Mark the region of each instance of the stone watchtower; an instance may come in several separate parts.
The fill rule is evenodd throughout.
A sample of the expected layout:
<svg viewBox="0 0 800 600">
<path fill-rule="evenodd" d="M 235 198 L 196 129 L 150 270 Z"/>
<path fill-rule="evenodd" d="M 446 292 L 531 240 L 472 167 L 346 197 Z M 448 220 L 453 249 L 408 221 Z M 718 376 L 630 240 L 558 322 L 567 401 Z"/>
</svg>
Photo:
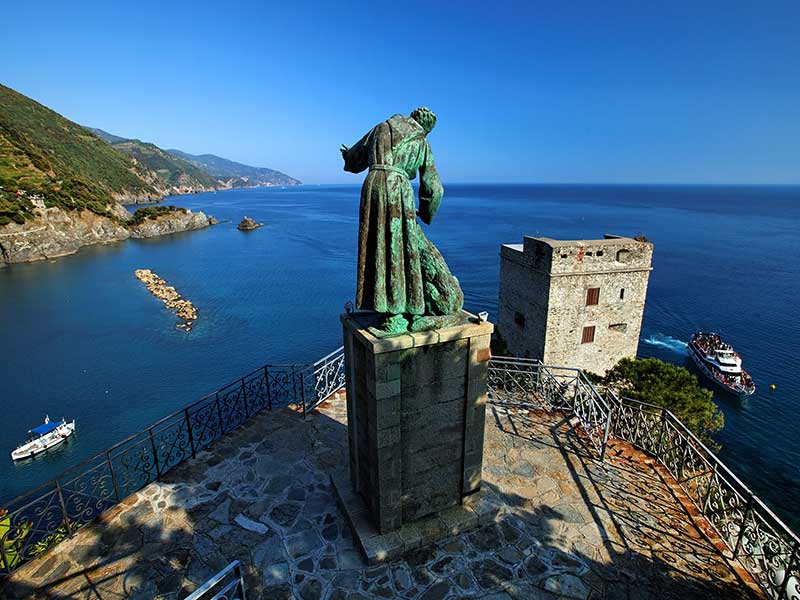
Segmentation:
<svg viewBox="0 0 800 600">
<path fill-rule="evenodd" d="M 525 236 L 523 244 L 506 244 L 501 247 L 501 257 L 498 330 L 505 340 L 511 355 L 539 359 L 545 364 L 579 368 L 602 375 L 622 358 L 636 356 L 651 264 L 653 248 L 651 243 L 624 237 L 607 235 L 601 240 L 558 240 Z"/>
</svg>

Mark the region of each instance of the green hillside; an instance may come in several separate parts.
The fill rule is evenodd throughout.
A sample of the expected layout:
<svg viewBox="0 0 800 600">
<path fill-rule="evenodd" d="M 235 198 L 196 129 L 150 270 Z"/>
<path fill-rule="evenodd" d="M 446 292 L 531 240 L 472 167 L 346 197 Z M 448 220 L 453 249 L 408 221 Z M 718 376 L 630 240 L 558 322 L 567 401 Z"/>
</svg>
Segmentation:
<svg viewBox="0 0 800 600">
<path fill-rule="evenodd" d="M 90 131 L 120 151 L 136 160 L 140 165 L 156 174 L 166 187 L 176 186 L 174 187 L 186 186 L 194 188 L 202 187 L 215 189 L 219 187 L 219 182 L 213 177 L 196 166 L 152 144 L 135 139 L 127 139 L 109 133 L 99 129 L 90 129 Z"/>
<path fill-rule="evenodd" d="M 167 152 L 192 164 L 207 173 L 219 179 L 231 182 L 234 188 L 243 185 L 301 185 L 300 181 L 276 170 L 260 167 L 255 167 L 239 163 L 210 154 L 194 155 L 170 148 Z"/>
<path fill-rule="evenodd" d="M 147 174 L 129 158 L 78 125 L 40 104 L 5 86 L 0 85 L 0 211 L 0 226 L 12 220 L 19 222 L 30 217 L 30 201 L 17 193 L 42 194 L 47 206 L 57 206 L 67 209 L 85 208 L 99 214 L 106 214 L 106 206 L 113 198 L 138 197 L 146 195 L 158 196 L 158 192 L 143 179 Z"/>
</svg>

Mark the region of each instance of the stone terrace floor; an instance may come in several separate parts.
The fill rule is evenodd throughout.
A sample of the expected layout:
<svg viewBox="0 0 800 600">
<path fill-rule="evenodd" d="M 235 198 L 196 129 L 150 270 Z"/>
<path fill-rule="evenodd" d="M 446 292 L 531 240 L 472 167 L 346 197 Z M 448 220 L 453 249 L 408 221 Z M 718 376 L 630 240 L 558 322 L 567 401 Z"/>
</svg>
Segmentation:
<svg viewBox="0 0 800 600">
<path fill-rule="evenodd" d="M 264 413 L 106 513 L 100 522 L 83 530 L 40 559 L 25 566 L 0 589 L 2 598 L 180 599 L 236 558 L 243 562 L 249 599 L 286 598 L 419 598 L 427 600 L 470 597 L 498 599 L 581 598 L 637 599 L 656 598 L 738 598 L 759 597 L 736 574 L 742 571 L 725 559 L 684 508 L 665 475 L 644 455 L 619 442 L 608 451 L 605 463 L 594 462 L 582 439 L 562 415 L 551 413 L 511 413 L 490 405 L 487 414 L 484 484 L 498 491 L 508 504 L 496 522 L 373 568 L 365 564 L 335 503 L 328 474 L 346 464 L 346 402 L 338 398 L 304 420 L 289 408 Z"/>
</svg>

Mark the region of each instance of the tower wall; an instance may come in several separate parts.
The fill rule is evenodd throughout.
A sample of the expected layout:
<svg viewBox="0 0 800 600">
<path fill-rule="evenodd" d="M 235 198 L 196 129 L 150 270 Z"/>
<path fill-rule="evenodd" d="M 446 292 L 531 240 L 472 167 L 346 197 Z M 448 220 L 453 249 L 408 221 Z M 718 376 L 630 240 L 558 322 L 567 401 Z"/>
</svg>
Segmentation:
<svg viewBox="0 0 800 600">
<path fill-rule="evenodd" d="M 602 375 L 622 358 L 636 356 L 652 258 L 653 244 L 628 238 L 607 236 L 604 240 L 574 240 L 566 241 L 526 237 L 523 245 L 506 245 L 501 248 L 501 266 L 499 331 L 506 341 L 511 355 L 541 359 L 545 364 L 580 368 Z M 595 331 L 584 330 L 593 327 Z"/>
</svg>

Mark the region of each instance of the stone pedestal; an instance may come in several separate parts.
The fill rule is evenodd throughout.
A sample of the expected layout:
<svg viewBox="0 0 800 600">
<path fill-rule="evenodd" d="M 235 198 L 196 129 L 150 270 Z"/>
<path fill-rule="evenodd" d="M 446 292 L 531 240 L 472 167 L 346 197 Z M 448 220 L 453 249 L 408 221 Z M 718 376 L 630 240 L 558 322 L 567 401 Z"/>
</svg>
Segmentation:
<svg viewBox="0 0 800 600">
<path fill-rule="evenodd" d="M 386 537 L 426 518 L 428 522 L 455 506 L 459 509 L 446 513 L 452 521 L 460 521 L 458 528 L 473 522 L 477 526 L 477 514 L 463 507 L 464 498 L 478 491 L 481 483 L 487 376 L 492 325 L 464 312 L 462 324 L 434 331 L 406 334 L 380 340 L 366 329 L 377 324 L 377 315 L 355 313 L 341 316 L 344 334 L 351 489 L 343 491 L 343 482 L 334 478 L 334 485 L 359 539 L 367 530 Z M 373 529 L 357 526 L 354 522 L 365 517 Z"/>
</svg>

